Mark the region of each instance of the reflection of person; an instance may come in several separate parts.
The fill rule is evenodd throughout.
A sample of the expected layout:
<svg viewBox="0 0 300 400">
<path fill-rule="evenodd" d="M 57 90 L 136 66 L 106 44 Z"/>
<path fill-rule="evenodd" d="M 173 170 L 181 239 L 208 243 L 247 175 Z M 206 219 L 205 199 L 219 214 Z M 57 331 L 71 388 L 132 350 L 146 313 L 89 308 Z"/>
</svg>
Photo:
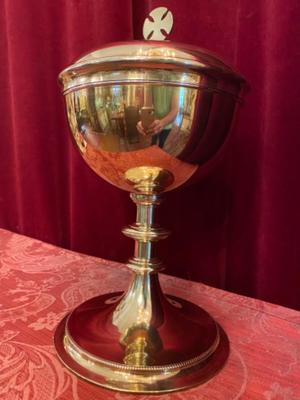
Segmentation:
<svg viewBox="0 0 300 400">
<path fill-rule="evenodd" d="M 100 134 L 92 129 L 88 114 L 84 109 L 79 116 L 77 121 L 78 125 L 79 132 L 80 132 L 87 143 L 96 149 L 100 147 Z"/>
<path fill-rule="evenodd" d="M 177 90 L 175 88 L 168 86 L 154 86 L 152 89 L 151 94 L 147 99 L 146 103 L 154 105 L 155 115 L 155 119 L 149 126 L 147 130 L 145 130 L 142 124 L 142 121 L 138 121 L 137 128 L 140 134 L 147 136 L 149 135 L 152 136 L 152 144 L 156 144 L 158 140 L 159 147 L 163 147 L 172 127 L 172 123 L 176 117 L 179 111 Z M 148 98 L 152 96 L 152 100 Z"/>
</svg>

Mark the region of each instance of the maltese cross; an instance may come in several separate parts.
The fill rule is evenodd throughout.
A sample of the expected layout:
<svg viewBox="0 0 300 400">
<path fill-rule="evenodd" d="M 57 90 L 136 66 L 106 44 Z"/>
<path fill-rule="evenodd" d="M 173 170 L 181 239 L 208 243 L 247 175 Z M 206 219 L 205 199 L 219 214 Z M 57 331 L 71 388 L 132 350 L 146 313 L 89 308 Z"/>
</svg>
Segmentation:
<svg viewBox="0 0 300 400">
<path fill-rule="evenodd" d="M 150 13 L 146 18 L 144 22 L 143 29 L 143 33 L 144 39 L 149 40 L 165 40 L 171 31 L 173 24 L 173 16 L 170 10 L 165 7 L 160 7 L 153 9 Z"/>
</svg>

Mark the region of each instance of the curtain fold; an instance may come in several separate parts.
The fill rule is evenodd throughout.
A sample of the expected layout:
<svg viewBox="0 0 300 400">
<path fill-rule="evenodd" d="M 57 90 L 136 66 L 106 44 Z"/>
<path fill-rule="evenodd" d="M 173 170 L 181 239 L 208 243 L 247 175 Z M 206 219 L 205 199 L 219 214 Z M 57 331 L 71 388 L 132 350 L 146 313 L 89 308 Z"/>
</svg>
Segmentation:
<svg viewBox="0 0 300 400">
<path fill-rule="evenodd" d="M 174 1 L 105 0 L 4 0 L 0 9 L 0 78 L 1 98 L 0 185 L 0 226 L 4 228 L 75 250 L 115 260 L 126 261 L 133 251 L 133 243 L 121 235 L 121 227 L 133 221 L 135 210 L 127 195 L 97 177 L 86 165 L 72 145 L 65 115 L 63 99 L 57 81 L 58 73 L 81 55 L 109 42 L 141 39 L 143 22 L 149 11 L 158 6 L 168 7 L 174 15 L 174 27 L 169 39 L 189 43 L 211 50 L 230 63 L 244 75 L 249 84 L 232 133 L 230 148 L 221 164 L 199 184 L 168 194 L 159 211 L 160 223 L 172 229 L 172 235 L 160 248 L 162 256 L 167 262 L 167 273 L 202 281 L 208 284 L 299 309 L 300 261 L 300 194 L 298 173 L 300 166 L 299 70 L 300 66 L 300 5 L 298 1 L 228 0 L 224 2 L 205 0 Z"/>
</svg>

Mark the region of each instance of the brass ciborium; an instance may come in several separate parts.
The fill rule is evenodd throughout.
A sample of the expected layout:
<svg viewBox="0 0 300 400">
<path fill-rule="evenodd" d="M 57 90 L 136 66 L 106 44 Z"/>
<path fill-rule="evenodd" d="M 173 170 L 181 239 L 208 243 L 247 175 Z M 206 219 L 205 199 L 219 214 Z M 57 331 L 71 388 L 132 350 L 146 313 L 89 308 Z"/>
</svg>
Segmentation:
<svg viewBox="0 0 300 400">
<path fill-rule="evenodd" d="M 65 97 L 68 118 L 73 138 L 84 160 L 99 176 L 118 187 L 131 192 L 130 196 L 137 206 L 136 222 L 122 231 L 125 235 L 135 240 L 134 256 L 126 264 L 134 274 L 127 293 L 110 293 L 93 298 L 80 305 L 59 324 L 55 336 L 55 345 L 62 362 L 79 376 L 96 384 L 116 390 L 143 393 L 153 393 L 173 391 L 199 384 L 210 377 L 224 364 L 228 350 L 226 335 L 207 312 L 186 300 L 163 294 L 157 274 L 163 267 L 155 252 L 155 242 L 168 237 L 168 232 L 154 222 L 154 210 L 160 204 L 162 193 L 179 187 L 213 162 L 228 136 L 244 79 L 215 56 L 199 48 L 167 42 L 137 41 L 113 44 L 88 54 L 63 71 L 59 77 Z"/>
</svg>

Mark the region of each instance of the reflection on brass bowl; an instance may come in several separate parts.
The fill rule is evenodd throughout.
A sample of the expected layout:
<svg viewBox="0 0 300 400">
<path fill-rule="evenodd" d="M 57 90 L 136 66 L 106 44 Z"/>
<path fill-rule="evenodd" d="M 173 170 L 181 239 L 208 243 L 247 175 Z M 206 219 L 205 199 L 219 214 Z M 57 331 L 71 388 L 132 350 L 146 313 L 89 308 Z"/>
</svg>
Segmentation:
<svg viewBox="0 0 300 400">
<path fill-rule="evenodd" d="M 208 367 L 222 350 L 222 337 L 219 327 L 207 312 L 189 302 L 162 294 L 157 274 L 163 267 L 155 254 L 155 242 L 168 236 L 168 232 L 154 223 L 154 209 L 160 204 L 162 193 L 180 186 L 189 180 L 198 169 L 212 162 L 227 139 L 244 79 L 220 60 L 206 51 L 194 47 L 163 42 L 129 42 L 108 46 L 84 56 L 60 74 L 72 136 L 84 160 L 99 176 L 118 187 L 131 192 L 131 197 L 137 205 L 137 222 L 122 231 L 125 235 L 135 240 L 135 253 L 127 265 L 133 272 L 133 279 L 127 292 L 99 296 L 80 305 L 62 322 L 57 330 L 55 341 L 58 353 L 65 364 L 78 375 L 101 386 L 123 391 L 152 393 L 174 391 L 198 384 L 205 380 L 205 371 L 213 371 Z"/>
</svg>

